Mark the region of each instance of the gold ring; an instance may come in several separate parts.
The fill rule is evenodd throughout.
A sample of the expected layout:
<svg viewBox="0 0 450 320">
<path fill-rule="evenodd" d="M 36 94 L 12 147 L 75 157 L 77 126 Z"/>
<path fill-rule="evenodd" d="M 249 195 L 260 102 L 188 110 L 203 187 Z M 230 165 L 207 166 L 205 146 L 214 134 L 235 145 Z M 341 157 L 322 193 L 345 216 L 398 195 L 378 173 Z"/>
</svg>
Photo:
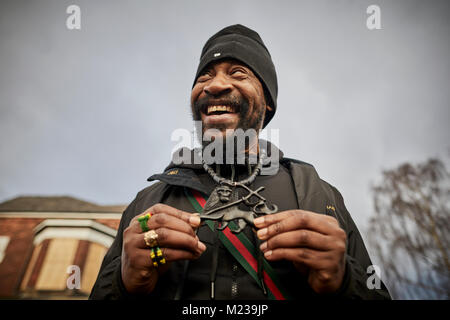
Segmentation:
<svg viewBox="0 0 450 320">
<path fill-rule="evenodd" d="M 150 230 L 144 233 L 144 240 L 147 246 L 152 248 L 158 246 L 158 241 L 157 243 L 158 235 L 155 231 L 156 230 Z"/>
</svg>

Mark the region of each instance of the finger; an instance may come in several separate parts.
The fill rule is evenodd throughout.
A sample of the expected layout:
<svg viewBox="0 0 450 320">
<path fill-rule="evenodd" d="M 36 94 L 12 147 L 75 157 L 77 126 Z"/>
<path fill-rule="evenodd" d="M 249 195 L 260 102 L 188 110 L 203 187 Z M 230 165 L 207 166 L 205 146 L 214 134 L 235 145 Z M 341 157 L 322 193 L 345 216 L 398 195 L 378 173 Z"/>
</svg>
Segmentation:
<svg viewBox="0 0 450 320">
<path fill-rule="evenodd" d="M 199 214 L 194 214 L 183 211 L 167 205 L 163 204 L 156 204 L 149 209 L 151 214 L 165 213 L 182 220 L 189 224 L 190 224 L 194 227 L 198 227 L 200 224 L 200 219 L 198 215 Z"/>
<path fill-rule="evenodd" d="M 310 268 L 317 270 L 329 268 L 333 264 L 332 256 L 327 252 L 319 251 L 306 248 L 277 248 L 279 249 L 270 250 L 265 252 L 264 257 L 269 261 L 284 260 L 288 260 L 296 263 L 300 263 Z"/>
<path fill-rule="evenodd" d="M 184 221 L 171 215 L 163 213 L 153 215 L 149 220 L 147 224 L 150 229 L 156 229 L 162 227 L 182 232 L 195 237 L 195 233 L 193 228 L 191 225 Z"/>
<path fill-rule="evenodd" d="M 179 260 L 191 260 L 196 259 L 202 254 L 193 253 L 189 251 L 178 249 L 165 248 L 161 248 L 162 253 L 164 258 L 166 262 L 171 262 Z M 153 261 L 151 257 L 151 251 L 148 249 L 137 249 L 133 257 L 134 260 L 132 265 L 136 268 L 150 268 L 154 267 L 153 265 Z"/>
<path fill-rule="evenodd" d="M 196 259 L 200 257 L 201 253 L 197 254 L 198 253 L 193 253 L 189 251 L 178 249 L 166 248 L 162 248 L 163 255 L 168 262 L 176 261 L 181 260 L 192 260 Z"/>
<path fill-rule="evenodd" d="M 146 249 L 135 248 L 132 253 L 127 254 L 129 260 L 128 260 L 131 266 L 138 269 L 145 268 L 149 268 L 153 266 L 153 264 L 150 255 L 150 251 Z"/>
<path fill-rule="evenodd" d="M 305 210 L 296 209 L 294 210 L 288 210 L 273 214 L 261 216 L 255 219 L 254 223 L 257 228 L 262 228 L 281 221 L 292 216 L 299 214 L 310 214 L 323 216 L 327 221 L 334 224 L 338 224 L 338 221 L 334 217 L 327 215 Z"/>
<path fill-rule="evenodd" d="M 203 243 L 199 241 L 198 237 L 192 236 L 185 233 L 163 227 L 161 228 L 155 229 L 155 231 L 158 236 L 157 241 L 158 245 L 162 248 L 164 247 L 180 249 L 189 250 L 194 253 L 200 253 L 204 251 L 206 247 Z M 145 244 L 144 234 L 138 234 L 135 238 L 135 247 L 144 249 L 149 247 Z"/>
<path fill-rule="evenodd" d="M 330 250 L 334 248 L 333 243 L 333 238 L 314 231 L 309 230 L 305 229 L 296 230 L 282 233 L 283 234 L 278 234 L 270 238 L 266 241 L 261 244 L 260 249 L 264 252 L 278 248 L 291 248 L 302 247 L 309 248 L 322 251 Z"/>
<path fill-rule="evenodd" d="M 149 223 L 156 218 L 161 219 L 159 224 L 162 225 L 164 222 L 161 220 L 165 218 L 157 218 L 161 215 L 170 216 L 172 217 L 171 221 L 175 221 L 172 219 L 177 219 L 195 228 L 200 225 L 200 219 L 197 214 L 191 214 L 163 204 L 158 204 L 153 206 L 137 216 L 132 219 L 130 223 L 130 228 L 137 233 L 143 232 L 139 222 L 138 223 L 138 218 L 148 213 L 152 214 L 151 215 L 150 219 L 146 221 L 149 228 Z"/>
<path fill-rule="evenodd" d="M 284 214 L 276 217 L 271 217 L 271 215 L 264 216 L 264 221 L 267 221 L 267 226 L 257 231 L 258 236 L 262 241 L 278 234 L 298 229 L 308 229 L 327 235 L 336 234 L 340 228 L 339 225 L 330 219 L 336 220 L 329 216 L 301 210 L 296 210 L 292 211 L 287 211 L 282 213 Z"/>
</svg>

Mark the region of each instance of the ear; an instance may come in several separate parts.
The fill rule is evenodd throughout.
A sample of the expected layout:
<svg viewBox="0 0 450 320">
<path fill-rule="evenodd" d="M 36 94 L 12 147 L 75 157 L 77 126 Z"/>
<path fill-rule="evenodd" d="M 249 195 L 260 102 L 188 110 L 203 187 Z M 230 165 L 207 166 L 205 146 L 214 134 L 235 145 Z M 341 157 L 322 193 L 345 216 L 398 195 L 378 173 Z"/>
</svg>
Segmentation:
<svg viewBox="0 0 450 320">
<path fill-rule="evenodd" d="M 267 104 L 266 109 L 271 112 L 273 111 L 273 108 L 268 105 Z"/>
</svg>

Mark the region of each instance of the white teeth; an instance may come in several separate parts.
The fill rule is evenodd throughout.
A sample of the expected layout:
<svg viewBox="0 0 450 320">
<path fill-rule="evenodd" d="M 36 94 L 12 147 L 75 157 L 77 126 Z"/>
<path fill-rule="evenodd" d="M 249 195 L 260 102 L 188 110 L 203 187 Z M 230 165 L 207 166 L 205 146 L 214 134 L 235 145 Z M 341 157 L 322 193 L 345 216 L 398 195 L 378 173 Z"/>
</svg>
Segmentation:
<svg viewBox="0 0 450 320">
<path fill-rule="evenodd" d="M 209 114 L 213 112 L 218 111 L 234 112 L 234 108 L 230 106 L 220 105 L 218 106 L 208 106 L 207 110 L 207 114 Z"/>
</svg>

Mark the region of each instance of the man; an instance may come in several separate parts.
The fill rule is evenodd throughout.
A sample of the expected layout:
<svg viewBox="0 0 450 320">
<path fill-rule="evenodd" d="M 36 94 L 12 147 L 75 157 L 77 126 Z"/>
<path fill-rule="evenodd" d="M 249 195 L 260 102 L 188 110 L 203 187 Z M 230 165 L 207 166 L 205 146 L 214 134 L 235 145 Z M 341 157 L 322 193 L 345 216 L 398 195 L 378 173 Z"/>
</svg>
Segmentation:
<svg viewBox="0 0 450 320">
<path fill-rule="evenodd" d="M 285 157 L 274 145 L 265 146 L 257 136 L 250 136 L 245 147 L 230 157 L 224 157 L 220 149 L 215 149 L 213 161 L 171 163 L 162 174 L 153 175 L 148 181 L 160 180 L 140 192 L 123 214 L 116 239 L 106 254 L 90 299 L 126 299 L 131 298 L 174 299 L 279 299 L 322 298 L 390 299 L 389 293 L 382 282 L 379 289 L 368 289 L 366 271 L 371 262 L 360 235 L 338 191 L 319 177 L 311 165 Z M 223 29 L 211 37 L 204 46 L 191 94 L 191 107 L 194 120 L 202 121 L 203 158 L 210 144 L 221 140 L 234 143 L 233 131 L 237 129 L 259 131 L 273 118 L 277 107 L 277 81 L 275 69 L 268 51 L 259 35 L 254 31 L 239 24 Z M 272 160 L 275 154 L 277 171 L 261 176 L 269 155 Z M 196 155 L 193 151 L 188 158 L 195 159 Z"/>
</svg>

